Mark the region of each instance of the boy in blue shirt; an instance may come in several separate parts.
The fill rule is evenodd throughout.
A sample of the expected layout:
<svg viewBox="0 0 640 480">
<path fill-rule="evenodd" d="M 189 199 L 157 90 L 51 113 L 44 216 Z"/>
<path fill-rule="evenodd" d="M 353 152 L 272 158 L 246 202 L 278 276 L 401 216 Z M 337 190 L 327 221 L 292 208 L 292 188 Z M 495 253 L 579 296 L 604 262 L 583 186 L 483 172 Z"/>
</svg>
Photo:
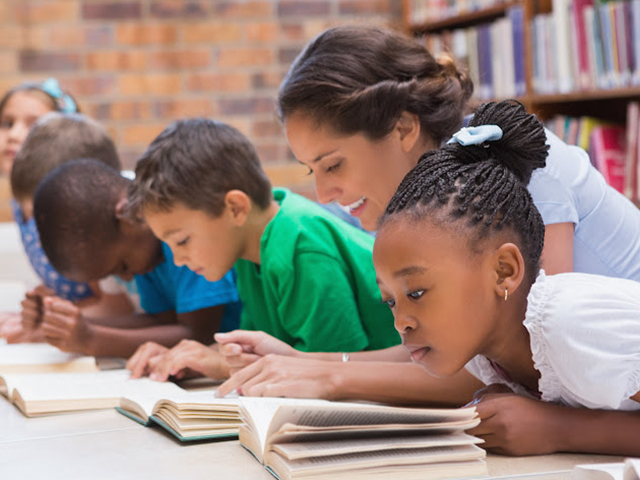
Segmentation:
<svg viewBox="0 0 640 480">
<path fill-rule="evenodd" d="M 114 274 L 126 281 L 135 279 L 145 314 L 135 314 L 109 320 L 102 325 L 85 321 L 76 305 L 61 299 L 45 298 L 43 302 L 43 316 L 42 329 L 48 342 L 64 350 L 99 356 L 129 357 L 142 344 L 149 341 L 169 347 L 187 337 L 209 343 L 214 332 L 237 326 L 240 309 L 232 271 L 216 282 L 210 282 L 185 267 L 176 267 L 170 249 L 156 238 L 144 223 L 128 215 L 127 189 L 131 181 L 121 176 L 118 171 L 94 160 L 76 160 L 55 169 L 39 185 L 34 198 L 34 214 L 45 253 L 54 267 L 69 278 L 78 281 L 94 281 Z"/>
</svg>

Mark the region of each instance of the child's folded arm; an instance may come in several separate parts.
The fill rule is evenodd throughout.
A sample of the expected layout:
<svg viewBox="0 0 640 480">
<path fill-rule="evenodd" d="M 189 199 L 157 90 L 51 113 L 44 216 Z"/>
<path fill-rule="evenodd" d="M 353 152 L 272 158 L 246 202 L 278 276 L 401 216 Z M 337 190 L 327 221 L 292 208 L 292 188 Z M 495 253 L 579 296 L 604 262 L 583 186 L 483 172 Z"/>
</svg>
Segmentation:
<svg viewBox="0 0 640 480">
<path fill-rule="evenodd" d="M 636 457 L 640 455 L 640 412 L 628 411 L 594 410 L 561 406 L 513 394 L 489 394 L 475 405 L 482 420 L 481 424 L 468 432 L 486 440 L 482 447 L 497 453 L 512 455 L 531 455 L 558 452 L 575 452 L 599 454 L 610 454 Z"/>
</svg>

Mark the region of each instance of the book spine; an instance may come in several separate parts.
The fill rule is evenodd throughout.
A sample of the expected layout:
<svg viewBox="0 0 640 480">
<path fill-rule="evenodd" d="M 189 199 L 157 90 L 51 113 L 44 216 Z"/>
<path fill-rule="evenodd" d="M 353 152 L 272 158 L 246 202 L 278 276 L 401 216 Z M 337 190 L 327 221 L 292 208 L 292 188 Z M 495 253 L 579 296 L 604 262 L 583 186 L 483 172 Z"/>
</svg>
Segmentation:
<svg viewBox="0 0 640 480">
<path fill-rule="evenodd" d="M 633 63 L 634 67 L 633 72 L 633 79 L 632 81 L 634 85 L 640 85 L 640 0 L 632 0 L 630 4 L 631 13 L 630 17 L 631 25 L 631 36 L 633 55 Z"/>
<path fill-rule="evenodd" d="M 508 13 L 512 25 L 513 43 L 513 56 L 514 66 L 515 88 L 515 96 L 524 96 L 526 93 L 525 63 L 524 38 L 524 12 L 523 7 L 519 6 L 510 9 Z M 535 60 L 534 67 L 535 69 Z"/>
<path fill-rule="evenodd" d="M 594 22 L 593 27 L 594 35 L 593 39 L 596 46 L 596 60 L 598 63 L 597 67 L 599 74 L 599 88 L 604 89 L 609 88 L 609 63 L 607 49 L 607 45 L 605 39 L 602 11 L 599 4 L 595 3 L 594 6 Z"/>
<path fill-rule="evenodd" d="M 592 73 L 592 60 L 589 51 L 593 42 L 593 37 L 588 35 L 585 11 L 589 7 L 593 8 L 593 0 L 575 0 L 572 4 L 572 9 L 574 13 L 574 27 L 573 29 L 575 41 L 575 47 L 578 69 L 578 86 L 582 89 L 590 89 L 595 87 L 595 82 Z"/>
<path fill-rule="evenodd" d="M 626 170 L 625 179 L 624 194 L 633 201 L 638 201 L 637 191 L 638 187 L 637 167 L 638 153 L 640 103 L 633 101 L 628 103 L 627 108 L 626 139 L 626 153 L 625 166 Z"/>
<path fill-rule="evenodd" d="M 616 70 L 614 60 L 614 53 L 612 40 L 610 11 L 608 4 L 602 4 L 597 7 L 603 56 L 605 71 L 605 88 L 612 88 L 617 85 Z"/>
<path fill-rule="evenodd" d="M 553 49 L 556 55 L 557 88 L 560 93 L 567 93 L 573 90 L 573 80 L 571 71 L 572 59 L 572 52 L 570 38 L 570 0 L 552 0 L 553 14 L 552 12 L 555 29 L 555 45 Z"/>
<path fill-rule="evenodd" d="M 491 34 L 489 25 L 483 25 L 478 28 L 478 51 L 480 80 L 480 85 L 479 98 L 483 100 L 490 100 L 493 96 L 493 83 L 492 72 L 491 49 Z"/>
</svg>

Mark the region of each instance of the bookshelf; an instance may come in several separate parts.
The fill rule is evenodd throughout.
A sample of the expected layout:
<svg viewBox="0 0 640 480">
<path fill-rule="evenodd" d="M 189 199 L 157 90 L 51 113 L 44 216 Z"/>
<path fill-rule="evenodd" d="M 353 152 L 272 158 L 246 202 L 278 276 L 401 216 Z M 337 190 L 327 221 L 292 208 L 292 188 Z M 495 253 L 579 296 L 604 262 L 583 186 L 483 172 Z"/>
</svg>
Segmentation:
<svg viewBox="0 0 640 480">
<path fill-rule="evenodd" d="M 640 0 L 404 0 L 404 25 L 407 33 L 421 40 L 436 57 L 442 53 L 449 53 L 466 68 L 475 85 L 474 96 L 471 106 L 487 101 L 514 98 L 545 122 L 547 127 L 567 143 L 578 145 L 588 152 L 592 162 L 610 185 L 639 205 L 640 197 Z"/>
<path fill-rule="evenodd" d="M 640 0 L 612 1 L 594 0 L 507 0 L 490 4 L 490 0 L 404 0 L 403 21 L 406 31 L 413 36 L 426 38 L 427 47 L 434 50 L 429 43 L 429 37 L 446 37 L 457 30 L 471 29 L 490 24 L 509 16 L 509 12 L 516 8 L 522 12 L 522 41 L 520 54 L 524 60 L 524 91 L 519 95 L 493 95 L 474 98 L 478 102 L 506 98 L 517 98 L 530 111 L 545 119 L 561 114 L 576 116 L 588 115 L 624 124 L 627 104 L 631 101 L 640 101 Z M 606 59 L 602 59 L 604 72 L 597 70 L 595 57 L 587 55 L 592 79 L 586 81 L 587 85 L 579 85 L 575 77 L 569 88 L 539 87 L 536 83 L 538 77 L 536 55 L 541 55 L 539 42 L 546 36 L 537 31 L 541 23 L 555 21 L 568 27 L 564 32 L 567 48 L 560 48 L 556 29 L 551 31 L 552 54 L 568 60 L 574 77 L 581 74 L 578 56 L 590 48 L 580 41 L 577 25 L 577 11 L 584 12 L 585 5 L 595 11 L 600 23 L 610 12 L 611 16 L 605 18 L 612 23 L 609 33 L 621 37 L 617 45 L 626 52 L 625 60 L 611 59 L 617 69 L 624 63 L 626 79 L 603 88 L 598 88 L 596 78 L 617 75 L 606 70 Z M 470 68 L 477 94 L 483 80 L 474 76 Z M 558 20 L 558 7 L 564 7 L 566 15 Z M 443 51 L 448 50 L 459 58 L 449 45 L 444 45 Z M 556 57 L 549 60 L 550 64 L 560 64 Z M 617 29 L 616 21 L 625 23 L 622 29 Z M 432 15 L 428 14 L 430 8 L 436 12 Z M 634 10 L 634 2 L 639 10 Z M 594 41 L 587 36 L 588 42 Z"/>
</svg>

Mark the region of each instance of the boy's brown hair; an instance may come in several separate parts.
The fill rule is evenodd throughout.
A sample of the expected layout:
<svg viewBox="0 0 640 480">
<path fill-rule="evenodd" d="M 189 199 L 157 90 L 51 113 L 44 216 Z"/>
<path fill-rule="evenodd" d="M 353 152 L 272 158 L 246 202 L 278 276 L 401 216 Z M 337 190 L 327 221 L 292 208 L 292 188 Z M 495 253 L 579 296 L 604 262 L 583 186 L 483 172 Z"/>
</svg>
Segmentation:
<svg viewBox="0 0 640 480">
<path fill-rule="evenodd" d="M 121 164 L 115 145 L 103 127 L 95 121 L 81 114 L 75 113 L 65 114 L 57 112 L 52 112 L 39 119 L 31 129 L 16 157 L 11 172 L 11 185 L 13 197 L 20 201 L 32 198 L 39 183 L 48 173 L 57 167 L 72 160 L 88 158 L 97 160 L 117 170 L 121 170 Z"/>
<path fill-rule="evenodd" d="M 258 208 L 267 209 L 272 200 L 271 186 L 252 144 L 242 133 L 227 124 L 203 118 L 174 121 L 154 140 L 136 164 L 136 177 L 130 186 L 128 196 L 132 215 L 139 216 L 140 210 L 146 206 L 164 212 L 181 203 L 188 208 L 205 212 L 213 217 L 219 216 L 224 211 L 224 198 L 230 190 L 240 190 L 247 194 Z"/>
</svg>

